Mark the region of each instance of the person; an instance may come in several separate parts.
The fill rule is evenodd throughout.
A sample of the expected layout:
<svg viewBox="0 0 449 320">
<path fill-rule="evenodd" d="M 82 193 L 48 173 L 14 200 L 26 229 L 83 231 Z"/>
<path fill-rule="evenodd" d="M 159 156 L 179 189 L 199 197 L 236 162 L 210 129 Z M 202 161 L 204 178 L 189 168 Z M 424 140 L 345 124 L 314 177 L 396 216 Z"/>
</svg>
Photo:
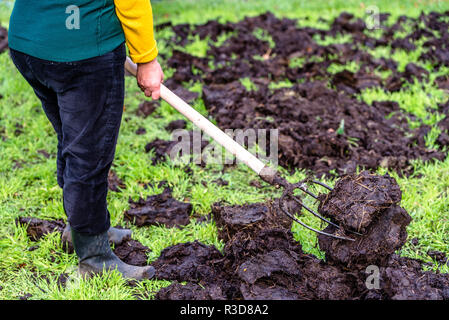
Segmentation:
<svg viewBox="0 0 449 320">
<path fill-rule="evenodd" d="M 138 64 L 137 79 L 139 86 L 146 96 L 159 99 L 160 86 L 164 76 L 160 65 L 157 60 L 158 50 L 153 31 L 153 15 L 150 0 L 106 0 L 102 1 L 82 0 L 42 0 L 36 1 L 16 0 L 10 19 L 9 34 L 9 44 L 11 58 L 16 67 L 33 89 L 57 135 L 57 182 L 63 190 L 63 205 L 70 228 L 69 234 L 79 261 L 79 272 L 84 275 L 100 273 L 106 270 L 117 269 L 125 278 L 140 279 L 153 278 L 155 271 L 153 267 L 138 267 L 129 265 L 120 260 L 111 249 L 109 241 L 119 242 L 130 235 L 127 231 L 111 228 L 109 212 L 107 208 L 108 175 L 114 156 L 124 105 L 124 67 L 127 45 L 131 60 Z"/>
</svg>

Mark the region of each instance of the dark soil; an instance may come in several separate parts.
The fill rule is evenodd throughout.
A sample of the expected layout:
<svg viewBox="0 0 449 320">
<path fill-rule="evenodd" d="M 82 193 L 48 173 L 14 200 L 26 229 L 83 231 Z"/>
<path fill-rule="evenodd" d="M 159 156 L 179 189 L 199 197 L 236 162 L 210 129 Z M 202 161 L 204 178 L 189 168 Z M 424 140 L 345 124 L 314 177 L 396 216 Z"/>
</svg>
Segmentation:
<svg viewBox="0 0 449 320">
<path fill-rule="evenodd" d="M 8 31 L 4 27 L 0 26 L 0 54 L 8 49 Z"/>
<path fill-rule="evenodd" d="M 174 92 L 175 94 L 188 103 L 191 103 L 199 97 L 199 94 L 195 92 L 192 92 L 186 89 L 178 83 L 170 79 L 164 84 L 168 86 L 169 86 L 170 90 Z"/>
<path fill-rule="evenodd" d="M 282 227 L 287 229 L 291 229 L 292 221 L 281 212 L 277 207 L 277 203 L 273 203 L 265 204 L 259 203 L 240 206 L 226 206 L 216 202 L 211 208 L 214 219 L 219 231 L 219 237 L 226 242 L 232 239 L 234 235 L 240 231 L 244 231 L 247 235 L 252 235 L 259 230 L 268 228 L 269 227 Z M 292 210 L 300 211 L 300 206 L 295 206 L 295 202 L 291 204 Z"/>
<path fill-rule="evenodd" d="M 446 274 L 439 274 L 428 271 L 424 272 L 421 271 L 421 263 L 416 260 L 405 258 L 401 258 L 393 254 L 387 266 L 381 268 L 381 281 L 383 294 L 396 300 L 449 300 L 449 276 Z"/>
<path fill-rule="evenodd" d="M 189 282 L 185 286 L 175 281 L 170 286 L 163 288 L 159 291 L 157 293 L 155 297 L 156 300 L 225 300 L 226 298 L 219 286 L 215 286 L 204 288 L 198 284 Z"/>
<path fill-rule="evenodd" d="M 145 132 L 147 132 L 145 128 L 141 127 L 139 127 L 136 131 L 135 133 L 138 135 L 142 135 L 147 133 Z"/>
<path fill-rule="evenodd" d="M 333 300 L 364 299 L 449 299 L 449 275 L 422 271 L 422 261 L 399 257 L 395 253 L 406 241 L 406 227 L 410 222 L 410 216 L 399 205 L 401 193 L 394 180 L 388 176 L 375 176 L 362 171 L 361 175 L 344 177 L 338 181 L 334 191 L 321 197 L 320 208 L 327 208 L 329 218 L 347 228 L 356 221 L 365 221 L 364 235 L 347 234 L 357 240 L 353 242 L 319 237 L 320 249 L 326 252 L 326 262 L 303 252 L 300 244 L 294 240 L 290 230 L 291 224 L 275 218 L 275 211 L 270 203 L 228 207 L 222 204 L 215 204 L 212 209 L 220 231 L 218 236 L 226 243 L 222 253 L 213 247 L 198 242 L 178 244 L 165 249 L 154 264 L 158 278 L 177 281 L 156 295 L 156 299 L 289 299 L 329 299 Z M 368 289 L 366 283 L 368 275 L 366 269 L 374 264 L 379 270 L 379 288 Z M 376 209 L 371 211 L 369 219 L 362 219 L 366 211 L 354 205 L 366 200 Z M 339 212 L 330 210 L 330 202 L 349 209 Z M 343 233 L 327 226 L 326 232 Z M 185 287 L 178 282 L 188 282 Z M 371 190 L 359 186 L 359 183 Z"/>
<path fill-rule="evenodd" d="M 149 143 L 145 146 L 145 150 L 147 153 L 151 151 L 154 151 L 155 156 L 151 159 L 153 165 L 158 164 L 156 163 L 161 162 L 165 161 L 167 156 L 169 156 L 171 149 L 175 146 L 177 142 L 175 141 L 169 141 L 163 140 L 156 138 L 156 139 Z"/>
<path fill-rule="evenodd" d="M 357 221 L 365 221 L 364 235 L 345 234 L 354 238 L 353 242 L 318 236 L 320 248 L 326 255 L 326 262 L 303 252 L 301 245 L 294 239 L 290 229 L 292 223 L 280 216 L 276 205 L 272 203 L 237 206 L 227 206 L 217 203 L 211 208 L 219 229 L 219 238 L 226 242 L 222 252 L 210 245 L 205 245 L 198 241 L 182 243 L 166 248 L 152 265 L 156 268 L 156 278 L 176 281 L 156 294 L 156 299 L 187 299 L 192 300 L 217 299 L 289 299 L 329 299 L 333 300 L 366 299 L 449 299 L 449 275 L 422 271 L 422 261 L 397 256 L 394 252 L 401 248 L 407 239 L 406 227 L 410 222 L 410 216 L 400 206 L 400 191 L 395 181 L 390 176 L 376 176 L 363 172 L 358 175 L 346 176 L 337 181 L 334 191 L 320 197 L 319 211 L 347 230 Z M 148 248 L 132 239 L 113 249 L 124 262 L 140 266 L 147 265 Z M 17 223 L 26 224 L 29 236 L 37 240 L 48 232 L 61 232 L 66 225 L 61 221 L 48 221 L 30 218 L 18 218 Z M 368 265 L 378 267 L 379 287 L 370 289 L 366 286 Z M 354 205 L 368 202 L 375 210 L 370 211 L 370 219 L 362 219 L 366 214 L 365 209 Z M 163 199 L 161 203 L 172 200 L 170 192 L 167 188 L 163 193 L 150 199 Z M 438 260 L 446 259 L 444 253 L 428 251 L 430 256 Z M 346 233 L 328 226 L 325 231 L 340 234 Z M 346 210 L 341 212 L 332 209 L 330 203 Z M 292 211 L 298 209 L 289 204 Z M 179 282 L 188 282 L 184 286 Z"/>
<path fill-rule="evenodd" d="M 114 170 L 110 170 L 108 174 L 108 184 L 109 190 L 115 192 L 119 192 L 124 189 L 126 189 L 126 186 L 123 181 L 119 178 Z"/>
<path fill-rule="evenodd" d="M 444 252 L 442 252 L 435 250 L 429 250 L 427 253 L 427 255 L 441 264 L 448 264 L 449 267 L 449 259 Z"/>
<path fill-rule="evenodd" d="M 36 218 L 24 217 L 20 217 L 16 219 L 16 225 L 22 225 L 26 226 L 27 235 L 32 241 L 37 241 L 49 233 L 58 232 L 62 233 L 66 225 L 61 219 L 55 220 L 44 220 Z"/>
<path fill-rule="evenodd" d="M 143 245 L 139 242 L 135 240 L 128 240 L 118 245 L 116 245 L 113 251 L 121 260 L 128 264 L 138 266 L 147 266 L 147 253 L 152 252 L 149 248 Z"/>
<path fill-rule="evenodd" d="M 394 178 L 387 176 L 379 176 L 363 171 L 355 180 L 354 176 L 346 176 L 340 179 L 334 187 L 333 191 L 321 197 L 319 211 L 324 215 L 332 218 L 349 229 L 360 232 L 365 232 L 366 227 L 385 209 L 400 202 L 402 195 L 401 191 Z"/>
<path fill-rule="evenodd" d="M 184 120 L 175 120 L 171 122 L 166 126 L 166 130 L 171 131 L 169 132 L 179 129 L 185 129 L 187 125 L 187 122 Z"/>
<path fill-rule="evenodd" d="M 445 147 L 449 146 L 449 101 L 444 104 L 439 105 L 439 112 L 440 112 L 446 116 L 438 123 L 438 127 L 440 128 L 442 132 L 437 139 L 436 143 L 441 147 Z"/>
<path fill-rule="evenodd" d="M 150 101 L 146 100 L 140 104 L 136 113 L 140 116 L 144 118 L 146 118 L 153 113 L 160 104 L 160 102 L 158 101 Z"/>
<path fill-rule="evenodd" d="M 279 163 L 287 167 L 297 167 L 312 170 L 318 177 L 327 174 L 333 169 L 340 174 L 355 172 L 357 165 L 373 170 L 380 166 L 397 170 L 403 173 L 410 173 L 412 168 L 409 161 L 418 158 L 425 160 L 435 159 L 442 160 L 446 157 L 442 152 L 426 150 L 424 140 L 419 138 L 419 131 L 413 132 L 408 128 L 407 120 L 399 111 L 399 105 L 394 102 L 374 102 L 371 106 L 330 89 L 324 83 L 316 81 L 297 85 L 291 88 L 272 91 L 261 88 L 257 91 L 248 92 L 239 82 L 203 86 L 203 98 L 210 111 L 215 117 L 222 128 L 244 129 L 248 128 L 263 129 L 279 129 Z M 390 119 L 385 118 L 392 113 L 394 114 Z"/>
<path fill-rule="evenodd" d="M 192 205 L 189 203 L 181 202 L 176 200 L 172 197 L 170 188 L 165 188 L 161 194 L 150 196 L 145 199 L 140 198 L 137 202 L 130 200 L 130 208 L 124 214 L 125 220 L 132 222 L 138 226 L 159 225 L 161 224 L 167 227 L 183 226 L 189 224 L 190 220 L 190 215 L 192 212 Z"/>
<path fill-rule="evenodd" d="M 406 227 L 411 223 L 411 218 L 405 210 L 398 205 L 401 199 L 401 192 L 394 179 L 388 176 L 378 176 L 365 172 L 358 175 L 346 176 L 338 181 L 333 191 L 327 195 L 321 197 L 319 211 L 322 215 L 330 218 L 339 224 L 343 229 L 338 229 L 329 225 L 324 231 L 334 234 L 343 235 L 343 230 L 356 230 L 364 234 L 360 236 L 356 236 L 347 232 L 345 233 L 356 240 L 353 243 L 320 235 L 318 236 L 320 248 L 325 252 L 327 261 L 349 268 L 362 269 L 369 265 L 385 265 L 388 257 L 405 244 L 407 237 Z"/>
<path fill-rule="evenodd" d="M 192 157 L 198 154 L 199 148 L 201 151 L 210 143 L 205 140 L 201 140 L 201 145 L 196 146 L 197 141 L 195 135 L 201 133 L 198 131 L 188 131 L 189 136 L 181 136 L 176 140 L 162 140 L 157 138 L 145 146 L 145 150 L 147 153 L 153 151 L 155 156 L 151 159 L 153 165 L 165 161 L 168 157 L 172 156 L 171 151 L 177 144 L 181 142 L 181 145 L 186 142 L 187 147 L 185 151 L 190 153 L 187 154 Z M 181 147 L 181 150 L 177 150 L 176 156 L 184 156 L 183 152 Z M 172 155 L 175 156 L 175 154 Z"/>
<path fill-rule="evenodd" d="M 212 183 L 214 183 L 220 186 L 225 186 L 229 185 L 229 182 L 221 178 L 219 178 L 212 181 Z M 207 185 L 207 182 L 206 183 Z"/>
<path fill-rule="evenodd" d="M 218 47 L 211 42 L 206 58 L 200 58 L 175 49 L 167 64 L 176 70 L 168 85 L 177 88 L 188 81 L 200 81 L 203 85 L 202 97 L 207 109 L 222 129 L 275 128 L 280 129 L 279 144 L 279 163 L 286 168 L 303 168 L 321 176 L 335 172 L 339 175 L 354 173 L 358 165 L 370 171 L 382 166 L 407 175 L 414 170 L 410 164 L 411 159 L 442 160 L 447 155 L 441 150 L 427 150 L 423 137 L 428 131 L 410 128 L 406 118 L 417 120 L 415 116 L 402 111 L 396 102 L 378 101 L 370 105 L 358 100 L 356 95 L 366 88 L 380 87 L 389 92 L 400 91 L 406 84 L 416 81 L 429 82 L 429 72 L 415 63 L 409 63 L 403 71 L 399 71 L 397 62 L 389 58 L 375 58 L 365 49 L 390 46 L 395 50 L 415 50 L 417 41 L 425 39 L 425 52 L 419 59 L 424 62 L 432 61 L 437 71 L 441 65 L 449 65 L 448 28 L 447 13 L 424 13 L 417 18 L 400 17 L 393 25 L 382 25 L 383 33 L 379 39 L 371 37 L 363 20 L 343 11 L 326 30 L 300 26 L 297 20 L 276 17 L 270 13 L 244 19 L 236 23 L 222 23 L 211 21 L 197 26 L 163 24 L 163 28 L 171 27 L 176 36 L 171 40 L 172 45 L 185 46 L 196 34 L 202 39 L 208 37 L 212 40 L 226 34 L 232 35 Z M 339 44 L 319 45 L 315 39 L 348 34 L 352 39 L 346 43 Z M 327 70 L 331 64 L 343 65 L 355 61 L 361 68 L 356 73 L 346 70 L 333 74 Z M 293 82 L 290 88 L 272 90 L 267 86 L 271 83 L 286 80 Z M 248 78 L 257 86 L 257 90 L 247 91 L 238 81 L 243 78 Z M 394 36 L 397 31 L 403 31 L 405 25 L 410 27 L 410 34 L 401 39 Z M 443 146 L 449 143 L 446 131 L 438 139 L 438 145 Z M 254 34 L 256 30 L 261 30 L 266 36 L 271 38 L 274 45 Z M 304 64 L 293 68 L 290 63 L 297 58 L 304 59 Z M 436 80 L 440 87 L 447 87 L 447 78 L 441 77 Z M 391 75 L 383 80 L 377 71 L 390 71 Z"/>
<path fill-rule="evenodd" d="M 215 247 L 202 244 L 198 241 L 193 242 L 178 244 L 167 248 L 162 251 L 160 257 L 152 264 L 156 269 L 156 278 L 161 279 L 176 280 L 180 282 L 184 281 L 197 282 L 201 281 L 205 283 L 215 281 L 216 273 L 219 271 L 215 267 L 214 261 L 222 258 L 221 254 Z"/>
</svg>

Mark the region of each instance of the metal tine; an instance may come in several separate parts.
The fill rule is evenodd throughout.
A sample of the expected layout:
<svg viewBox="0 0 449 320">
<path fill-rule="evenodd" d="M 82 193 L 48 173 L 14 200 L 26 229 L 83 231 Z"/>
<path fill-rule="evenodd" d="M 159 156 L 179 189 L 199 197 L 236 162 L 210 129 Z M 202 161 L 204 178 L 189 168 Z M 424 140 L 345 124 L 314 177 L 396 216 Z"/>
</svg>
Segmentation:
<svg viewBox="0 0 449 320">
<path fill-rule="evenodd" d="M 320 215 L 305 205 L 298 199 L 292 194 L 291 195 L 291 196 L 296 202 L 302 206 L 308 211 L 323 221 L 336 227 L 340 229 L 340 226 L 339 226 L 325 218 Z M 306 184 L 304 183 L 299 183 L 294 185 L 297 188 L 309 195 L 318 200 L 318 196 L 317 196 L 306 189 Z M 332 191 L 333 189 L 327 185 L 319 181 L 315 180 L 311 181 L 317 184 L 328 189 L 328 190 Z M 358 232 L 350 230 L 345 230 L 347 231 L 361 236 L 362 234 Z"/>
<path fill-rule="evenodd" d="M 324 221 L 327 223 L 328 223 L 339 229 L 341 229 L 342 228 L 338 225 L 334 223 L 323 217 L 302 203 L 300 200 L 293 196 L 293 199 L 304 208 L 315 216 Z M 344 230 L 348 232 L 350 232 L 361 236 L 364 235 L 355 231 L 349 230 Z"/>
<path fill-rule="evenodd" d="M 293 185 L 297 188 L 301 190 L 314 198 L 318 200 L 318 196 L 307 190 L 307 184 L 303 182 Z M 319 185 L 329 190 L 329 191 L 333 191 L 333 188 L 322 182 L 317 180 L 311 180 L 311 182 Z"/>
<path fill-rule="evenodd" d="M 312 180 L 312 182 L 321 186 L 329 190 L 329 191 L 333 191 L 333 188 L 332 188 L 326 184 L 320 181 L 316 180 Z"/>
<path fill-rule="evenodd" d="M 303 204 L 303 202 L 293 195 L 291 195 L 292 199 L 303 207 L 308 211 L 323 221 L 334 226 L 335 227 L 339 229 L 341 229 L 341 227 L 325 218 L 320 215 L 310 208 Z M 362 236 L 364 234 L 359 233 L 355 231 L 349 230 L 345 230 L 348 232 L 358 235 Z"/>
<path fill-rule="evenodd" d="M 299 220 L 291 214 L 284 208 L 285 204 L 284 200 L 286 193 L 285 193 L 281 196 L 280 201 L 281 205 L 280 206 L 281 210 L 288 216 L 293 220 L 301 225 L 306 228 L 316 233 L 320 234 L 334 238 L 342 240 L 354 241 L 356 240 L 351 238 L 340 236 L 339 236 L 328 233 L 315 229 L 311 227 Z"/>
<path fill-rule="evenodd" d="M 292 199 L 303 207 L 308 211 L 323 221 L 334 226 L 338 228 L 341 228 L 338 225 L 328 220 L 317 213 L 305 205 L 304 206 L 303 202 L 296 197 L 292 195 Z"/>
<path fill-rule="evenodd" d="M 317 196 L 311 192 L 306 189 L 306 185 L 303 183 L 299 183 L 294 185 L 297 189 L 299 189 L 304 192 L 311 196 L 317 200 L 318 200 L 318 196 Z"/>
</svg>

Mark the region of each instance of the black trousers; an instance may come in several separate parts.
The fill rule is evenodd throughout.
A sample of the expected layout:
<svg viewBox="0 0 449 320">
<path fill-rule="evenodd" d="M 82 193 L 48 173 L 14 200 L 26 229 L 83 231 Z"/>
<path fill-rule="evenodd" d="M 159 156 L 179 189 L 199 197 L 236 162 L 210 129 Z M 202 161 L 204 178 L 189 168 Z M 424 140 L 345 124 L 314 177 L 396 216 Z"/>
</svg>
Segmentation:
<svg viewBox="0 0 449 320">
<path fill-rule="evenodd" d="M 110 228 L 110 219 L 106 199 L 108 188 L 107 178 L 114 156 L 123 111 L 124 95 L 124 63 L 126 56 L 125 45 L 123 44 L 114 50 L 101 56 L 74 62 L 55 62 L 39 59 L 11 49 L 11 58 L 19 71 L 31 86 L 42 103 L 43 108 L 57 135 L 58 141 L 57 166 L 57 180 L 63 191 L 63 204 L 71 227 L 77 232 L 94 235 L 104 232 Z"/>
</svg>

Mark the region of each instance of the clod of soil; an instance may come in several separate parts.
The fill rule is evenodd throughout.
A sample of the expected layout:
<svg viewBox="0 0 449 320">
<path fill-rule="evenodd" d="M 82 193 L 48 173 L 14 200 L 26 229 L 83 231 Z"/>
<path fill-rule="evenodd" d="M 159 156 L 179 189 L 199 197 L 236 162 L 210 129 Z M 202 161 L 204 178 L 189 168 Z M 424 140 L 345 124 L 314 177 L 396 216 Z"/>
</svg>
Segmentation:
<svg viewBox="0 0 449 320">
<path fill-rule="evenodd" d="M 157 138 L 145 146 L 145 150 L 147 153 L 154 150 L 155 157 L 152 158 L 152 164 L 154 165 L 158 163 L 166 160 L 166 157 L 174 156 L 185 156 L 184 151 L 188 153 L 189 156 L 194 157 L 198 152 L 203 150 L 209 143 L 209 142 L 205 140 L 201 140 L 201 142 L 197 142 L 195 134 L 200 134 L 199 132 L 189 131 L 189 136 L 179 136 L 177 141 L 173 140 L 162 140 Z M 179 142 L 179 149 L 174 150 L 175 154 L 171 154 L 174 147 L 178 145 Z M 197 147 L 197 143 L 199 144 Z"/>
<path fill-rule="evenodd" d="M 392 255 L 386 267 L 381 268 L 380 277 L 381 275 L 381 288 L 384 295 L 394 300 L 449 300 L 449 274 L 441 274 L 428 271 L 424 272 L 421 269 L 421 261 L 412 259 L 399 257 L 396 255 Z"/>
<path fill-rule="evenodd" d="M 155 155 L 152 159 L 151 158 L 153 166 L 159 162 L 163 162 L 170 153 L 170 152 L 173 147 L 178 142 L 172 141 L 162 140 L 157 138 L 156 139 L 149 143 L 145 146 L 145 150 L 147 153 L 153 150 L 154 150 Z"/>
<path fill-rule="evenodd" d="M 442 296 L 437 288 L 432 288 L 429 284 L 429 274 L 424 273 L 424 276 L 409 269 L 397 269 L 388 267 L 383 270 L 382 276 L 385 282 L 383 288 L 393 300 L 442 300 Z"/>
<path fill-rule="evenodd" d="M 449 259 L 444 252 L 442 252 L 435 250 L 429 250 L 427 253 L 427 255 L 441 264 L 448 264 L 449 267 Z"/>
<path fill-rule="evenodd" d="M 402 195 L 401 191 L 394 178 L 387 175 L 380 176 L 363 171 L 359 176 L 345 176 L 340 179 L 331 192 L 321 197 L 318 211 L 324 215 L 333 219 L 339 223 L 352 230 L 360 232 L 364 232 L 367 226 L 385 209 L 400 202 Z"/>
<path fill-rule="evenodd" d="M 345 176 L 336 183 L 334 190 L 320 199 L 319 211 L 322 215 L 330 218 L 341 225 L 341 230 L 329 225 L 324 231 L 332 234 L 341 235 L 346 230 L 356 230 L 364 234 L 360 236 L 347 232 L 348 236 L 352 237 L 355 241 L 340 240 L 322 235 L 318 236 L 320 248 L 326 252 L 326 260 L 333 263 L 349 268 L 365 268 L 369 265 L 384 265 L 388 257 L 404 245 L 407 238 L 406 228 L 412 220 L 405 210 L 398 205 L 401 199 L 401 192 L 395 180 L 387 175 L 379 176 L 363 172 L 358 175 Z"/>
<path fill-rule="evenodd" d="M 331 262 L 341 265 L 348 268 L 365 268 L 369 265 L 384 265 L 387 257 L 399 249 L 406 241 L 407 237 L 406 226 L 410 223 L 411 219 L 405 210 L 398 206 L 395 206 L 384 210 L 380 216 L 370 225 L 362 236 L 358 236 L 349 233 L 345 234 L 355 239 L 354 242 L 336 239 L 321 235 L 318 237 L 321 250 L 326 251 L 326 259 Z M 337 230 L 333 227 L 328 227 L 323 231 L 333 234 L 341 234 L 341 230 Z"/>
<path fill-rule="evenodd" d="M 19 297 L 20 300 L 27 300 L 32 297 L 32 294 L 28 293 L 25 294 Z"/>
<path fill-rule="evenodd" d="M 172 131 L 179 129 L 185 129 L 187 125 L 187 123 L 186 121 L 181 119 L 182 120 L 175 120 L 171 122 L 167 125 L 165 129 L 171 132 Z"/>
<path fill-rule="evenodd" d="M 22 130 L 24 129 L 23 125 L 19 123 L 15 123 L 15 127 L 16 129 L 14 130 L 14 134 L 16 137 L 21 135 L 24 131 Z"/>
<path fill-rule="evenodd" d="M 225 300 L 226 298 L 221 289 L 220 286 L 215 285 L 210 287 L 203 287 L 198 284 L 194 283 L 188 283 L 183 285 L 175 281 L 170 285 L 161 289 L 155 296 L 155 300 Z"/>
<path fill-rule="evenodd" d="M 265 204 L 260 203 L 238 206 L 228 206 L 218 203 L 213 204 L 211 208 L 214 219 L 219 230 L 219 238 L 226 242 L 230 240 L 237 232 L 244 230 L 246 234 L 251 235 L 259 230 L 272 227 L 291 228 L 292 221 L 280 211 L 277 205 L 277 202 Z M 298 212 L 301 208 L 294 202 L 290 203 L 291 210 Z"/>
<path fill-rule="evenodd" d="M 270 298 L 275 300 L 282 299 L 298 299 L 299 297 L 296 292 L 297 286 L 289 286 L 295 279 L 299 280 L 301 276 L 301 271 L 298 266 L 296 259 L 285 251 L 279 250 L 274 250 L 263 254 L 257 255 L 240 264 L 237 273 L 238 277 L 242 280 L 241 289 L 243 297 L 247 300 L 266 298 Z M 287 285 L 287 287 L 282 286 L 282 284 Z"/>
<path fill-rule="evenodd" d="M 121 260 L 128 264 L 138 266 L 147 266 L 147 253 L 150 253 L 152 251 L 149 248 L 143 245 L 139 242 L 135 240 L 129 240 L 122 242 L 120 245 L 116 245 L 113 251 Z"/>
<path fill-rule="evenodd" d="M 435 82 L 435 83 L 439 88 L 444 90 L 449 91 L 449 76 L 445 75 L 441 76 L 436 77 Z"/>
<path fill-rule="evenodd" d="M 157 225 L 161 224 L 167 227 L 183 226 L 189 224 L 191 215 L 193 206 L 189 203 L 182 202 L 175 200 L 172 196 L 170 188 L 165 188 L 161 194 L 150 196 L 145 199 L 140 198 L 137 202 L 130 200 L 130 208 L 124 214 L 125 220 L 132 222 L 138 226 Z"/>
<path fill-rule="evenodd" d="M 212 183 L 214 183 L 218 185 L 219 186 L 225 186 L 229 185 L 229 182 L 228 181 L 221 178 L 219 178 L 212 181 Z"/>
<path fill-rule="evenodd" d="M 109 190 L 115 192 L 119 192 L 123 189 L 126 189 L 126 186 L 123 181 L 119 178 L 114 170 L 110 170 L 108 174 L 108 184 Z"/>
<path fill-rule="evenodd" d="M 144 101 L 138 106 L 137 115 L 142 117 L 145 118 L 146 118 L 154 112 L 159 105 L 160 103 L 157 101 Z"/>
<path fill-rule="evenodd" d="M 176 82 L 171 79 L 170 79 L 164 84 L 169 87 L 171 91 L 181 98 L 183 100 L 189 103 L 193 102 L 194 100 L 198 98 L 199 94 L 195 92 L 190 91 L 186 89 L 182 86 L 180 85 Z"/>
<path fill-rule="evenodd" d="M 0 53 L 1 53 L 8 49 L 8 30 L 1 26 L 0 27 Z"/>
<path fill-rule="evenodd" d="M 22 225 L 26 226 L 27 235 L 32 241 L 37 241 L 44 236 L 50 233 L 58 232 L 62 233 L 65 227 L 65 223 L 61 219 L 55 220 L 44 220 L 37 218 L 24 217 L 20 217 L 16 219 L 16 225 Z"/>
<path fill-rule="evenodd" d="M 145 128 L 141 127 L 139 127 L 136 131 L 135 133 L 138 135 L 142 135 L 147 133 L 145 132 L 147 132 Z"/>
<path fill-rule="evenodd" d="M 162 251 L 160 256 L 152 265 L 156 270 L 156 278 L 160 279 L 175 280 L 180 282 L 187 281 L 201 282 L 206 283 L 215 281 L 217 272 L 215 262 L 221 259 L 222 255 L 215 247 L 202 244 L 198 241 L 194 241 L 175 245 L 167 248 Z"/>
</svg>

